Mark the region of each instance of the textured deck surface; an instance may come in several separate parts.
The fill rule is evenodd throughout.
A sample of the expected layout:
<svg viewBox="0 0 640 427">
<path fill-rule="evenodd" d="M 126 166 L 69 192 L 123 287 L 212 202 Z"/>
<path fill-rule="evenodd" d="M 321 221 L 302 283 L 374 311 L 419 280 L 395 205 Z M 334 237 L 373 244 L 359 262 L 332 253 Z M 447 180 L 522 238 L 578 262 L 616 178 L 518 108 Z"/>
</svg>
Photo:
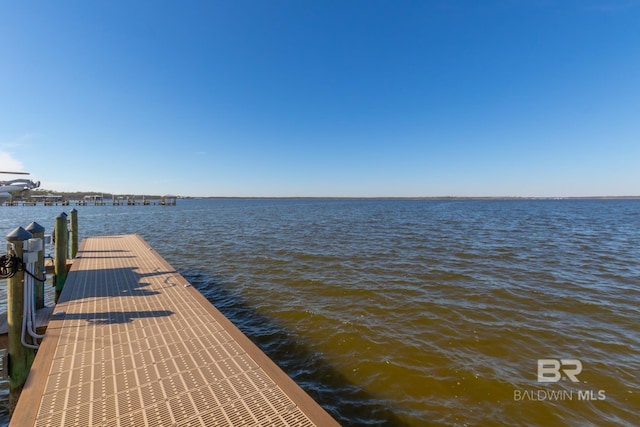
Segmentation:
<svg viewBox="0 0 640 427">
<path fill-rule="evenodd" d="M 137 235 L 85 238 L 76 258 L 11 422 L 11 426 L 233 426 L 248 425 L 301 426 L 329 426 L 338 424 L 180 275 Z"/>
</svg>

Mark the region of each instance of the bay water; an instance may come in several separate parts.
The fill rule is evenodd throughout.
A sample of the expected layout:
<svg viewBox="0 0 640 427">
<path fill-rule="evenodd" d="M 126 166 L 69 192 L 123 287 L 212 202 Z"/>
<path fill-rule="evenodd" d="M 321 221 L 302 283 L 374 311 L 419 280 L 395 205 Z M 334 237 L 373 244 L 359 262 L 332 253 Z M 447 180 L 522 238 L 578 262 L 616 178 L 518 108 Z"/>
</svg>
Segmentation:
<svg viewBox="0 0 640 427">
<path fill-rule="evenodd" d="M 179 199 L 176 206 L 0 206 L 0 233 L 6 234 L 35 220 L 51 234 L 56 214 L 78 209 L 80 237 L 138 233 L 343 425 L 368 426 L 640 425 L 640 200 L 503 200 Z M 8 422 L 8 384 L 0 383 L 0 424 Z M 0 281 L 0 311 L 6 311 L 6 285 Z M 51 284 L 46 285 L 51 304 Z"/>
</svg>

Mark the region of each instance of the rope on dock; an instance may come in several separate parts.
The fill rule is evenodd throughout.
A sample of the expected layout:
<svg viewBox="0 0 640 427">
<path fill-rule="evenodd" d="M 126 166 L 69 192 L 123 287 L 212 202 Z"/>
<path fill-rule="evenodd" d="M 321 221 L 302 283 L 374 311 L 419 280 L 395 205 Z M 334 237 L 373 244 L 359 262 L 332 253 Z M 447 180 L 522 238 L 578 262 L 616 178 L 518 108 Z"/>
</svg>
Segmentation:
<svg viewBox="0 0 640 427">
<path fill-rule="evenodd" d="M 37 281 L 44 282 L 46 281 L 46 277 L 40 279 L 27 269 L 25 264 L 22 259 L 13 255 L 2 255 L 0 258 L 0 278 L 5 279 L 13 277 L 20 269 Z"/>
</svg>

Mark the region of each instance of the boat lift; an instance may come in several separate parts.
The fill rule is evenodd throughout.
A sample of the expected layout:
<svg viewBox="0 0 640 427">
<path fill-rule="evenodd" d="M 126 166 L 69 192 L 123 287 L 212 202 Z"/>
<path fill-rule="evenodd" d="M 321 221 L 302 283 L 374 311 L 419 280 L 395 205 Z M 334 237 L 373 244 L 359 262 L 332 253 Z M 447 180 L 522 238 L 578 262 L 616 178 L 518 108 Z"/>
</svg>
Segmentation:
<svg viewBox="0 0 640 427">
<path fill-rule="evenodd" d="M 22 178 L 15 179 L 6 181 L 0 181 L 0 204 L 3 200 L 12 198 L 11 197 L 10 191 L 21 191 L 38 188 L 40 185 L 40 181 L 33 181 L 28 179 Z M 24 172 L 12 172 L 0 171 L 0 174 L 14 174 L 27 175 L 30 173 Z"/>
</svg>

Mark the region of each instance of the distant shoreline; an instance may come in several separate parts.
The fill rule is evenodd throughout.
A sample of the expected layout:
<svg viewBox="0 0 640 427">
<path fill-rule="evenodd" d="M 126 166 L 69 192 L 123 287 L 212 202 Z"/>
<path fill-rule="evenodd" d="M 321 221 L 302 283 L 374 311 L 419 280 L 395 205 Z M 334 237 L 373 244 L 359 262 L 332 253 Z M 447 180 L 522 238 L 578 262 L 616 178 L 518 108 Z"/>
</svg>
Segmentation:
<svg viewBox="0 0 640 427">
<path fill-rule="evenodd" d="M 167 197 L 175 197 L 179 199 L 188 199 L 247 200 L 450 200 L 563 200 L 640 200 L 640 195 L 626 196 L 414 196 L 374 196 L 370 197 L 364 196 L 187 196 L 173 195 Z M 31 195 L 38 196 L 60 196 L 66 199 L 73 200 L 80 200 L 87 196 L 92 196 L 99 195 L 105 200 L 109 200 L 113 198 L 121 199 L 132 198 L 161 199 L 163 195 L 137 194 L 132 193 L 120 195 L 115 193 L 95 191 L 97 192 L 80 191 L 74 192 L 58 192 L 54 190 L 37 190 L 26 191 L 23 197 L 27 198 Z"/>
</svg>

